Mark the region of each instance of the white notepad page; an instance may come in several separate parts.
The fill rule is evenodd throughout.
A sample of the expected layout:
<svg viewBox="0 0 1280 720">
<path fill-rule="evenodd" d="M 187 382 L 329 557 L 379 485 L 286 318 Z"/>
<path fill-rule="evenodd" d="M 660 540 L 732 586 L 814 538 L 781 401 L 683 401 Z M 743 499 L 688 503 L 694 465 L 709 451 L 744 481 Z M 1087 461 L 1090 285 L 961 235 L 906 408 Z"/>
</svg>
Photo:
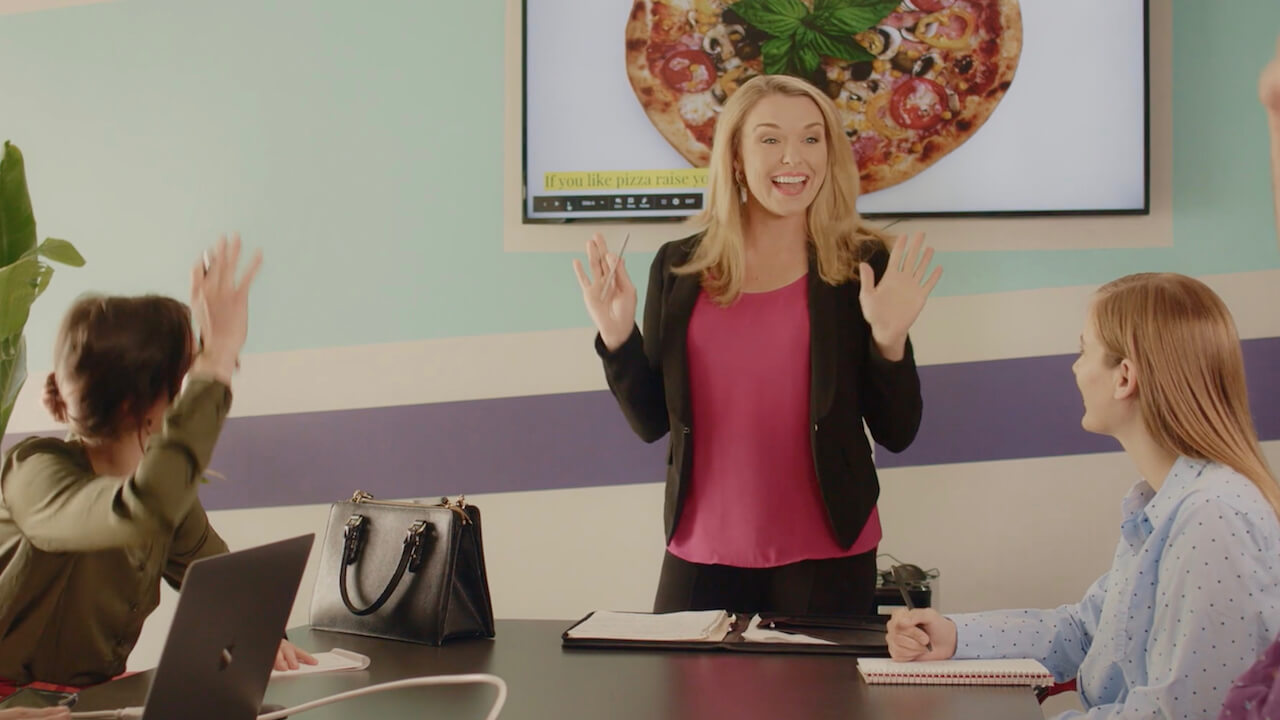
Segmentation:
<svg viewBox="0 0 1280 720">
<path fill-rule="evenodd" d="M 1044 687 L 1055 683 L 1052 674 L 1037 660 L 1024 658 L 1012 659 L 922 661 L 912 662 L 898 662 L 888 658 L 858 658 L 858 668 L 867 684 L 947 684 L 970 685 L 1023 685 Z"/>
<path fill-rule="evenodd" d="M 284 677 L 319 673 L 362 670 L 370 666 L 370 659 L 365 655 L 341 649 L 336 648 L 331 651 L 311 654 L 317 661 L 317 665 L 311 665 L 299 663 L 299 668 L 295 670 L 273 670 L 271 678 Z"/>
<path fill-rule="evenodd" d="M 692 611 L 656 614 L 598 611 L 569 631 L 567 637 L 579 639 L 591 639 L 653 641 L 721 642 L 728 633 L 734 617 L 722 610 L 709 611 Z"/>
</svg>

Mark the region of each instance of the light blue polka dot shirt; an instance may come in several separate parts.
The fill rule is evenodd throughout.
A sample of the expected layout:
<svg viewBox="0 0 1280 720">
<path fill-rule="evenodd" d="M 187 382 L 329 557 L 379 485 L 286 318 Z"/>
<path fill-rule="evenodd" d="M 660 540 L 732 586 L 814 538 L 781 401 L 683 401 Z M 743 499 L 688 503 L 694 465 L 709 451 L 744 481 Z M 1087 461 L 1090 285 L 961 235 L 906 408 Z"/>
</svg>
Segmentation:
<svg viewBox="0 0 1280 720">
<path fill-rule="evenodd" d="M 1018 610 L 952 615 L 958 629 L 956 658 L 1030 657 L 1042 661 L 1061 682 L 1075 676 L 1086 712 L 1069 711 L 1058 718 L 1214 718 L 1233 680 L 1253 664 L 1280 629 L 1280 521 L 1252 481 L 1217 463 L 1179 458 L 1157 494 L 1145 480 L 1136 484 L 1122 503 L 1121 538 L 1110 570 L 1091 586 L 1080 603 L 1051 610 Z"/>
</svg>

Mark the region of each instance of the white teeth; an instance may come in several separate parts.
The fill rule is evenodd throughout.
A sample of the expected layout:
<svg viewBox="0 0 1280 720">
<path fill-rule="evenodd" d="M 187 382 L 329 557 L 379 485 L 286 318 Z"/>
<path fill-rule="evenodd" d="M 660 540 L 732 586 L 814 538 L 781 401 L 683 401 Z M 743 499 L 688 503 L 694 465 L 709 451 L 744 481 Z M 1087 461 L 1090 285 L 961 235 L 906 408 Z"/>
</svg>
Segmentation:
<svg viewBox="0 0 1280 720">
<path fill-rule="evenodd" d="M 781 177 L 776 177 L 772 180 L 777 183 L 792 184 L 801 183 L 805 181 L 806 177 L 794 176 L 785 176 Z"/>
</svg>

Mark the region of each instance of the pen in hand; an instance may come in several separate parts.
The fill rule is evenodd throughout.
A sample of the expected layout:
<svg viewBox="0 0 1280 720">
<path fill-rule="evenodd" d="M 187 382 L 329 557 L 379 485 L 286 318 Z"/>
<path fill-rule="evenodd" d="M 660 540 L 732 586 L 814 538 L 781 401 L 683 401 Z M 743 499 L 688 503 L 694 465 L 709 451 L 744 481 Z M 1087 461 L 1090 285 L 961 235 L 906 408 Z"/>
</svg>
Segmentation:
<svg viewBox="0 0 1280 720">
<path fill-rule="evenodd" d="M 624 238 L 617 257 L 608 274 L 603 285 L 602 294 L 607 295 L 611 289 L 618 266 L 620 265 L 629 240 L 630 232 Z"/>
<path fill-rule="evenodd" d="M 892 577 L 900 592 L 906 608 L 910 611 L 916 609 L 907 588 L 907 583 L 903 578 L 901 572 L 901 567 L 895 566 L 892 570 Z M 931 653 L 933 649 L 931 641 L 926 641 L 926 651 Z"/>
</svg>

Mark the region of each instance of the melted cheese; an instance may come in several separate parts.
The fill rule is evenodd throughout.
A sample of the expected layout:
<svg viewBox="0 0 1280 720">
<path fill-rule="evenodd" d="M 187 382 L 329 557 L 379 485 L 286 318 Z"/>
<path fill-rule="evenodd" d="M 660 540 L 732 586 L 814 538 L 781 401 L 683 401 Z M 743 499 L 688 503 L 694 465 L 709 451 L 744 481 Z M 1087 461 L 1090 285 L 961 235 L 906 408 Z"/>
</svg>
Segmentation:
<svg viewBox="0 0 1280 720">
<path fill-rule="evenodd" d="M 709 92 L 685 95 L 679 100 L 679 113 L 689 123 L 693 125 L 699 125 L 713 118 L 716 112 L 716 104 Z"/>
</svg>

